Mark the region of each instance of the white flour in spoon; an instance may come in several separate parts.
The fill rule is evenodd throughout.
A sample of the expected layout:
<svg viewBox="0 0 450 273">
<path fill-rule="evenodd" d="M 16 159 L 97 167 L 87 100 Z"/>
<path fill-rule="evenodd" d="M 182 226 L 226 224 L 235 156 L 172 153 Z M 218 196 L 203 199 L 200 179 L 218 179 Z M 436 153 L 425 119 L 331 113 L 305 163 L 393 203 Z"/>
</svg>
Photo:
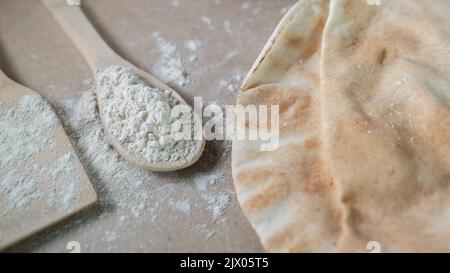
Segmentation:
<svg viewBox="0 0 450 273">
<path fill-rule="evenodd" d="M 171 96 L 169 92 L 162 91 L 151 87 L 147 82 L 142 79 L 130 68 L 114 66 L 97 72 L 99 87 L 99 98 L 102 116 L 106 125 L 113 137 L 133 155 L 144 159 L 150 162 L 171 162 L 189 159 L 195 156 L 197 142 L 190 140 L 175 140 L 172 134 L 172 124 L 180 120 L 171 117 L 172 108 L 177 104 L 177 100 Z"/>
</svg>

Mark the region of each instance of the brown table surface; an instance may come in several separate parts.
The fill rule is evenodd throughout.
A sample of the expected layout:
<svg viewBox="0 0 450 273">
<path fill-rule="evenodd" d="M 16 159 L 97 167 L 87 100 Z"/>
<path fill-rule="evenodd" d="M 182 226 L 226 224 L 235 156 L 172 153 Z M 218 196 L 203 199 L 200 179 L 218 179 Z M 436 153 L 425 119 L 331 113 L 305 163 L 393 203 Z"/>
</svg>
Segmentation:
<svg viewBox="0 0 450 273">
<path fill-rule="evenodd" d="M 204 101 L 213 101 L 222 104 L 234 104 L 236 95 L 236 90 L 282 16 L 295 0 L 130 0 L 82 0 L 83 10 L 110 46 L 122 56 L 147 71 L 152 72 L 161 56 L 154 33 L 158 32 L 160 37 L 176 45 L 190 82 L 184 86 L 168 83 L 190 102 L 194 96 L 202 96 Z M 185 252 L 189 251 L 210 252 L 258 252 L 263 251 L 257 237 L 240 210 L 234 191 L 230 165 L 231 157 L 229 152 L 222 156 L 224 145 L 215 141 L 208 143 L 205 153 L 198 163 L 186 170 L 169 175 L 153 174 L 154 180 L 148 188 L 174 183 L 180 192 L 193 183 L 192 177 L 199 173 L 206 174 L 217 172 L 222 174 L 213 191 L 231 193 L 231 200 L 220 220 L 214 222 L 207 204 L 194 190 L 189 197 L 192 205 L 188 211 L 179 211 L 162 206 L 159 216 L 153 222 L 130 216 L 129 229 L 114 230 L 119 215 L 115 209 L 95 208 L 67 220 L 13 247 L 10 251 L 43 252 L 67 252 L 66 246 L 69 241 L 79 241 L 83 252 L 114 251 Z M 14 80 L 42 94 L 54 107 L 69 98 L 76 99 L 86 90 L 86 80 L 92 78 L 90 70 L 81 56 L 38 0 L 0 0 L 0 68 Z M 198 60 L 189 60 L 192 53 L 185 45 L 188 40 L 198 40 L 201 46 L 197 53 Z M 91 178 L 94 188 L 106 187 Z M 144 207 L 150 209 L 154 200 L 150 199 Z M 216 233 L 207 235 L 199 226 Z M 175 201 L 179 192 L 175 191 L 170 198 Z M 100 200 L 105 197 L 98 191 Z"/>
</svg>

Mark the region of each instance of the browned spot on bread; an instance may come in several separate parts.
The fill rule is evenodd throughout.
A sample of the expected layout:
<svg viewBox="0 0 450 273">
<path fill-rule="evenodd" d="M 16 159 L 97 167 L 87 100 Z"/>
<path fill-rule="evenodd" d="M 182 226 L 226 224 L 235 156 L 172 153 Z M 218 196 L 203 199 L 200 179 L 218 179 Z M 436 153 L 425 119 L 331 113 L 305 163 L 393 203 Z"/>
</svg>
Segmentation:
<svg viewBox="0 0 450 273">
<path fill-rule="evenodd" d="M 304 146 L 309 149 L 318 148 L 320 145 L 319 141 L 315 138 L 312 138 L 305 141 Z"/>
<path fill-rule="evenodd" d="M 276 177 L 281 177 L 285 175 L 285 173 L 282 169 L 275 166 L 273 167 L 260 167 L 247 170 L 240 171 L 235 174 L 235 179 L 238 183 L 247 187 L 252 187 L 257 185 L 263 183 L 273 176 Z"/>
<path fill-rule="evenodd" d="M 299 34 L 291 35 L 287 34 L 289 35 L 285 35 L 283 39 L 284 40 L 284 44 L 288 47 L 296 49 L 300 47 L 300 46 L 303 42 L 303 40 L 300 36 L 299 38 L 298 35 Z"/>
<path fill-rule="evenodd" d="M 270 85 L 264 85 L 251 90 L 240 96 L 239 101 L 243 106 L 252 105 L 266 105 L 270 106 L 275 105 L 279 106 L 280 118 L 281 124 L 288 124 L 293 127 L 306 123 L 309 119 L 311 115 L 312 98 L 294 87 L 286 87 L 272 84 Z M 270 116 L 270 110 L 269 112 L 269 118 Z"/>
<path fill-rule="evenodd" d="M 355 202 L 355 197 L 353 193 L 349 191 L 345 192 L 341 197 L 341 202 L 345 204 L 351 204 Z"/>
<path fill-rule="evenodd" d="M 361 38 L 357 36 L 353 38 L 351 42 L 351 47 L 354 48 L 358 47 L 359 46 L 361 42 Z"/>
<path fill-rule="evenodd" d="M 256 215 L 263 211 L 274 204 L 274 202 L 281 202 L 286 199 L 290 192 L 290 186 L 286 187 L 283 183 L 277 182 L 273 182 L 269 185 L 262 187 L 260 191 L 243 202 L 242 206 L 247 215 L 251 216 Z"/>
<path fill-rule="evenodd" d="M 380 64 L 384 64 L 387 57 L 387 49 L 385 48 L 384 47 L 381 51 L 381 52 L 378 58 L 378 63 Z"/>
<path fill-rule="evenodd" d="M 292 229 L 291 231 L 289 227 L 281 230 L 275 234 L 269 237 L 266 242 L 264 242 L 265 247 L 268 249 L 277 249 L 281 246 L 293 241 L 295 236 L 293 234 Z M 297 251 L 301 252 L 301 249 Z"/>
<path fill-rule="evenodd" d="M 308 178 L 304 180 L 309 182 L 304 185 L 305 192 L 316 195 L 324 196 L 328 195 L 334 186 L 334 182 L 330 174 L 326 171 L 325 167 L 321 158 L 316 156 L 317 157 L 310 157 L 303 161 L 302 165 L 302 169 L 304 172 L 304 176 Z"/>
</svg>

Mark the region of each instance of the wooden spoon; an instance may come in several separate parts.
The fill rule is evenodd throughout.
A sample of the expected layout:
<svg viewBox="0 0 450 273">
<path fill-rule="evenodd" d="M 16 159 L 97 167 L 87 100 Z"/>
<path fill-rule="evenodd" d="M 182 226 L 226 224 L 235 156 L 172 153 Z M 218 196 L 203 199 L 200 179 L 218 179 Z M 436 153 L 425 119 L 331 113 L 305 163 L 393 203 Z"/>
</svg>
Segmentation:
<svg viewBox="0 0 450 273">
<path fill-rule="evenodd" d="M 38 183 L 34 184 L 39 195 L 32 198 L 31 208 L 24 210 L 10 204 L 11 200 L 19 202 L 10 192 L 0 189 L 0 250 L 4 249 L 80 211 L 97 202 L 97 195 L 90 181 L 77 157 L 72 145 L 61 124 L 56 123 L 48 130 L 47 135 L 55 145 L 50 148 L 45 142 L 36 145 L 41 151 L 38 155 L 22 160 L 14 171 L 0 166 L 0 183 L 11 171 L 18 175 L 28 175 L 23 183 L 31 183 L 31 181 L 44 181 L 50 178 L 38 173 L 34 174 L 27 173 L 37 166 L 48 166 L 56 164 L 61 157 L 68 154 L 72 155 L 75 176 L 68 179 L 58 176 L 58 185 L 54 185 L 55 181 L 46 181 L 49 183 Z M 4 117 L 9 110 L 15 108 L 28 95 L 39 96 L 37 93 L 11 80 L 0 69 L 0 114 Z M 70 207 L 62 211 L 60 206 L 50 205 L 47 197 L 60 192 L 56 189 L 64 189 L 74 186 L 79 193 L 79 198 L 70 203 Z M 7 127 L 6 130 L 13 130 L 17 128 L 27 128 L 26 119 L 21 123 L 16 124 L 13 128 Z M 58 194 L 57 198 L 61 200 L 65 197 Z M 25 140 L 17 139 L 18 143 Z M 19 198 L 26 198 L 24 195 Z M 14 190 L 21 191 L 15 188 Z"/>
<path fill-rule="evenodd" d="M 117 66 L 128 67 L 132 69 L 152 86 L 158 89 L 169 91 L 173 97 L 179 101 L 179 103 L 187 105 L 186 101 L 175 91 L 167 85 L 154 77 L 148 73 L 143 71 L 121 57 L 110 48 L 97 32 L 84 14 L 79 6 L 70 6 L 63 0 L 41 0 L 47 8 L 85 58 L 94 74 L 97 78 L 97 71 L 113 66 Z M 111 133 L 106 123 L 102 122 L 105 129 L 115 147 L 125 159 L 146 170 L 155 171 L 172 171 L 182 169 L 190 166 L 198 160 L 203 152 L 205 145 L 205 139 L 197 141 L 197 148 L 194 155 L 189 159 L 171 162 L 150 162 L 144 159 L 131 154 Z M 99 99 L 100 116 L 102 116 L 102 103 Z M 99 98 L 98 93 L 100 89 L 97 82 L 97 98 Z M 195 112 L 195 118 L 198 118 Z"/>
</svg>

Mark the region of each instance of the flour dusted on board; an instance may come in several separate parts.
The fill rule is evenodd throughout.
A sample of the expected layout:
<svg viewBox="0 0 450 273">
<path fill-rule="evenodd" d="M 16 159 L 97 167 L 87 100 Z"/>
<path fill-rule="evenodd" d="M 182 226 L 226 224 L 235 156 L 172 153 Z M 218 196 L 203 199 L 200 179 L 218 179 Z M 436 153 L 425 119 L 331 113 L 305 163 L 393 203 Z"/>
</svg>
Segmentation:
<svg viewBox="0 0 450 273">
<path fill-rule="evenodd" d="M 46 161 L 41 159 L 42 156 L 53 153 L 59 147 L 54 138 L 54 128 L 60 124 L 58 118 L 45 100 L 39 95 L 31 93 L 22 97 L 19 102 L 0 114 L 0 217 L 10 214 L 30 210 L 36 202 L 44 202 L 51 207 L 55 207 L 60 211 L 67 211 L 75 205 L 80 195 L 80 190 L 77 186 L 75 154 L 67 153 L 60 155 L 53 161 Z"/>
</svg>

